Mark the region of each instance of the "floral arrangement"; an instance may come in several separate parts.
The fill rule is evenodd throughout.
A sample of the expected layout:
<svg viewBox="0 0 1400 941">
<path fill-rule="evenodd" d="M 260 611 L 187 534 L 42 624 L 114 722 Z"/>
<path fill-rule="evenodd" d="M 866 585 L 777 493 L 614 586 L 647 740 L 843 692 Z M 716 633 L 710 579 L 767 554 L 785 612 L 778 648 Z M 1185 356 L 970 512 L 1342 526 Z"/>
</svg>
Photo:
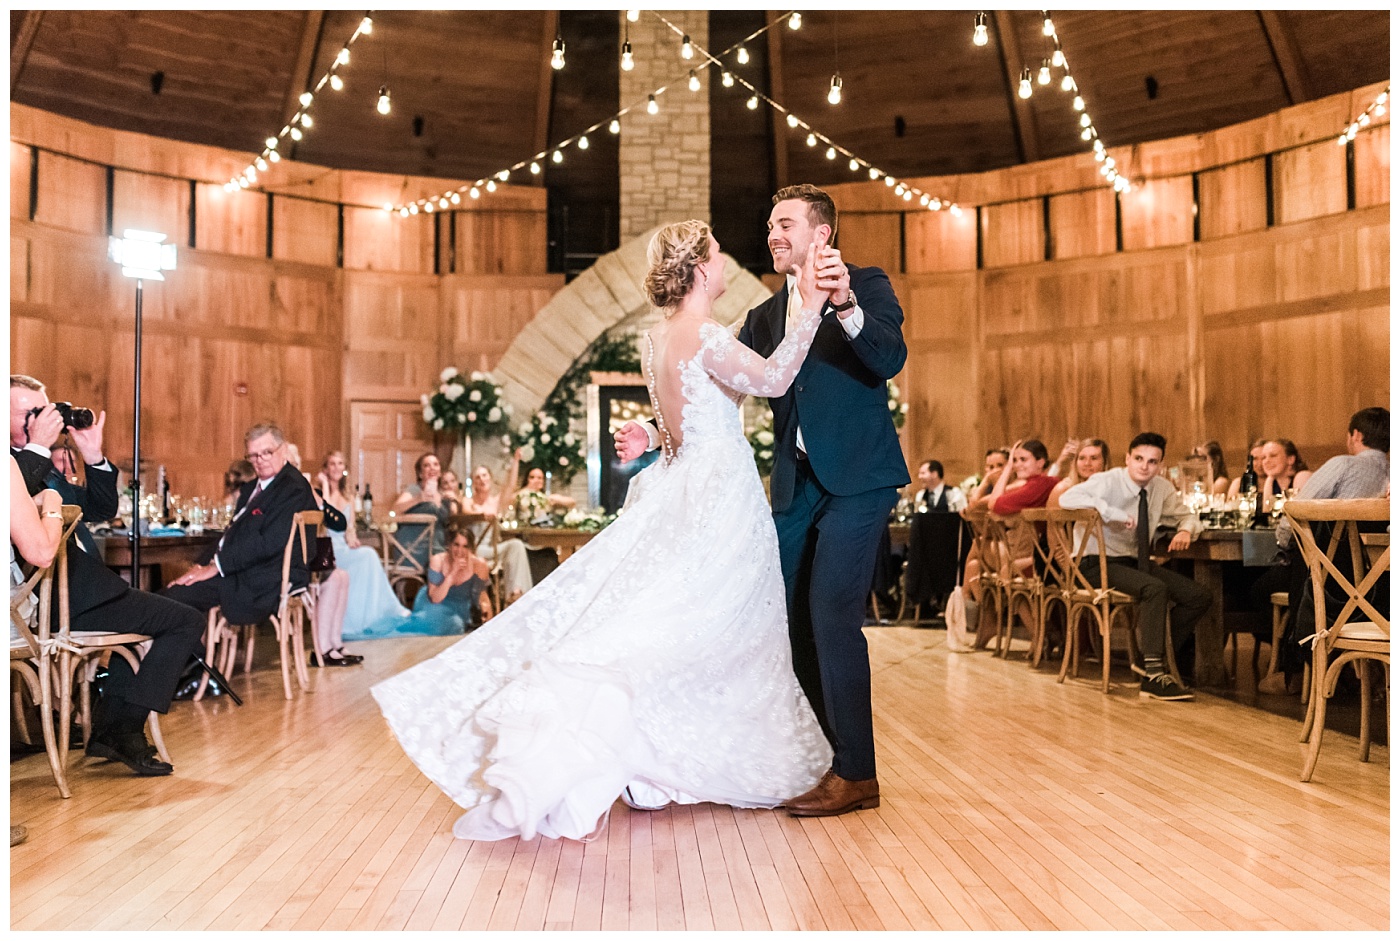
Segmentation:
<svg viewBox="0 0 1400 941">
<path fill-rule="evenodd" d="M 898 387 L 893 381 L 888 381 L 887 386 L 888 405 L 894 425 L 897 430 L 902 428 L 905 423 L 908 410 L 908 403 L 900 401 L 900 391 Z"/>
<path fill-rule="evenodd" d="M 562 523 L 565 528 L 586 532 L 599 532 L 616 518 L 616 514 L 604 514 L 599 510 L 588 512 L 577 509 L 570 509 L 563 517 Z"/>
<path fill-rule="evenodd" d="M 773 412 L 766 406 L 746 436 L 753 451 L 756 465 L 760 477 L 767 477 L 773 472 L 775 441 Z"/>
<path fill-rule="evenodd" d="M 457 430 L 469 437 L 486 437 L 501 434 L 508 426 L 510 408 L 501 401 L 501 389 L 488 373 L 472 372 L 469 377 L 463 375 L 454 367 L 448 367 L 441 372 L 439 385 L 435 393 L 421 396 L 424 419 L 434 431 Z"/>
<path fill-rule="evenodd" d="M 502 441 L 509 447 L 521 449 L 522 463 L 537 466 L 551 473 L 561 485 L 568 484 L 584 465 L 582 436 L 574 434 L 568 414 L 558 415 L 542 410 L 534 415 L 530 422 L 522 424 Z"/>
</svg>

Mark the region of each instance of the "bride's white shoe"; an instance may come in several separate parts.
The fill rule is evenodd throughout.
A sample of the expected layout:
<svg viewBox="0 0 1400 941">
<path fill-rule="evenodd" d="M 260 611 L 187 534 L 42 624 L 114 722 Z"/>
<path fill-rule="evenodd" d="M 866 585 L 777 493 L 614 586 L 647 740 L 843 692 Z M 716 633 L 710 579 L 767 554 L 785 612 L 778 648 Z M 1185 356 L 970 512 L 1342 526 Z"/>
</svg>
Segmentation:
<svg viewBox="0 0 1400 941">
<path fill-rule="evenodd" d="M 629 785 L 623 789 L 621 796 L 622 801 L 631 809 L 641 811 L 655 811 L 664 809 L 672 803 L 671 799 L 666 799 L 661 792 L 652 790 L 655 796 L 646 793 L 645 785 Z M 663 802 L 658 804 L 654 802 L 659 798 L 663 798 Z"/>
</svg>

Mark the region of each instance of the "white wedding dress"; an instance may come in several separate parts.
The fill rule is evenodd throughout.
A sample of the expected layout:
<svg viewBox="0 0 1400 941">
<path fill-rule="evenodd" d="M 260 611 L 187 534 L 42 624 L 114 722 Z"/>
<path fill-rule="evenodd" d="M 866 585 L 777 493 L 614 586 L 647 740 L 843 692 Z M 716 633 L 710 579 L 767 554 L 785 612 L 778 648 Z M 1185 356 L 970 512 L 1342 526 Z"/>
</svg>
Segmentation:
<svg viewBox="0 0 1400 941">
<path fill-rule="evenodd" d="M 405 752 L 431 780 L 467 811 L 453 828 L 464 839 L 591 838 L 603 830 L 608 812 L 624 789 L 645 806 L 706 801 L 742 807 L 772 807 L 811 788 L 830 766 L 831 749 L 793 673 L 775 528 L 737 408 L 744 394 L 776 395 L 788 389 L 820 324 L 815 313 L 806 313 L 766 362 L 714 322 L 658 325 L 661 371 L 647 370 L 655 401 L 666 407 L 668 388 L 681 394 L 661 416 L 681 415 L 680 431 L 661 459 L 635 477 L 619 518 L 505 612 L 442 653 L 372 688 Z"/>
</svg>

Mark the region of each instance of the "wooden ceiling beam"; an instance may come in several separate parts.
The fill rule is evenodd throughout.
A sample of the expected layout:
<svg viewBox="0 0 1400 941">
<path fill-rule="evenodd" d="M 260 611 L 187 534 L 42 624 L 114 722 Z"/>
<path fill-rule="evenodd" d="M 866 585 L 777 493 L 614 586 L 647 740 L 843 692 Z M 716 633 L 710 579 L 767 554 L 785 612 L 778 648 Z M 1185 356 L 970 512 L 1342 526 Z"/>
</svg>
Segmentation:
<svg viewBox="0 0 1400 941">
<path fill-rule="evenodd" d="M 1259 10 L 1258 15 L 1290 103 L 1295 105 L 1311 100 L 1307 70 L 1292 31 L 1277 10 Z"/>
<path fill-rule="evenodd" d="M 782 15 L 776 11 L 767 11 L 766 18 L 769 28 L 766 34 L 769 77 L 769 95 L 775 101 L 786 104 L 784 91 L 781 42 L 783 30 L 773 26 Z M 785 116 L 770 108 L 776 188 L 781 189 L 789 184 L 788 130 Z"/>
<path fill-rule="evenodd" d="M 535 154 L 543 152 L 549 144 L 550 121 L 553 86 L 553 69 L 550 64 L 554 39 L 559 35 L 559 11 L 546 11 L 543 18 L 543 27 L 541 35 L 540 72 L 533 146 Z"/>
<path fill-rule="evenodd" d="M 21 75 L 25 66 L 43 15 L 43 11 L 26 11 L 20 26 L 12 40 L 10 92 L 12 101 Z"/>
<path fill-rule="evenodd" d="M 310 89 L 312 71 L 315 65 L 324 23 L 325 11 L 307 11 L 304 15 L 302 34 L 297 56 L 290 74 L 287 91 L 281 113 L 276 117 L 279 122 L 287 121 L 300 107 L 299 95 Z M 295 157 L 296 143 L 291 141 L 290 152 L 282 155 L 288 157 Z"/>
<path fill-rule="evenodd" d="M 998 10 L 993 13 L 998 48 L 1006 84 L 1006 90 L 1021 163 L 1035 162 L 1040 159 L 1035 117 L 1029 100 L 1020 98 L 1017 92 L 1020 79 L 1021 68 L 1027 64 L 1019 49 L 1010 12 Z"/>
</svg>

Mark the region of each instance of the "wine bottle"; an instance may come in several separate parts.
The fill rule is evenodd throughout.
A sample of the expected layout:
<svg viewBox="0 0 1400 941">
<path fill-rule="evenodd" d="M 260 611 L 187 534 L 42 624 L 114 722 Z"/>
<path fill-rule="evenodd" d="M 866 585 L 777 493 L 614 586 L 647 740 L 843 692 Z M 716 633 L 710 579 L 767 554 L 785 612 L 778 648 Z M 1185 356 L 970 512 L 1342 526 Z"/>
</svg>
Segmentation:
<svg viewBox="0 0 1400 941">
<path fill-rule="evenodd" d="M 161 522 L 166 523 L 171 521 L 170 504 L 170 490 L 165 465 L 158 465 L 158 486 L 161 504 Z"/>
<path fill-rule="evenodd" d="M 364 487 L 363 508 L 364 521 L 367 526 L 372 523 L 373 507 L 373 499 L 370 487 L 367 482 Z"/>
<path fill-rule="evenodd" d="M 1247 463 L 1246 468 L 1241 478 L 1241 482 L 1239 491 L 1241 495 L 1255 493 L 1258 489 L 1258 476 L 1254 469 L 1252 454 L 1247 456 Z"/>
<path fill-rule="evenodd" d="M 353 502 L 353 511 L 356 519 L 362 519 L 364 507 L 363 495 L 363 491 L 361 487 L 357 486 L 355 490 L 355 494 Z"/>
</svg>

